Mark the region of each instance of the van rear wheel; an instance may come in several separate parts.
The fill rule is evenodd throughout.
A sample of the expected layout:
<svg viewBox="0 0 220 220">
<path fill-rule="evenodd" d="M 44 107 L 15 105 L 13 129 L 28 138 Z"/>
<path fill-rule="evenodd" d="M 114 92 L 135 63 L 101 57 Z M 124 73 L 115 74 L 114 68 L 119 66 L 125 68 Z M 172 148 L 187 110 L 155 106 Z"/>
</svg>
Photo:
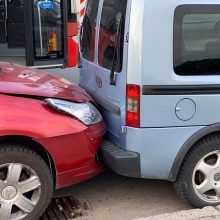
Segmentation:
<svg viewBox="0 0 220 220">
<path fill-rule="evenodd" d="M 52 196 L 53 188 L 53 180 L 49 169 L 47 165 L 44 161 L 39 155 L 27 148 L 21 145 L 9 144 L 0 145 L 0 219 L 9 220 L 35 220 L 39 218 L 47 207 L 49 203 Z"/>
<path fill-rule="evenodd" d="M 187 155 L 183 163 L 178 176 L 175 186 L 176 189 L 181 198 L 194 207 L 199 208 L 206 206 L 215 206 L 220 204 L 220 136 L 214 135 L 205 138 L 199 141 L 190 151 Z"/>
</svg>

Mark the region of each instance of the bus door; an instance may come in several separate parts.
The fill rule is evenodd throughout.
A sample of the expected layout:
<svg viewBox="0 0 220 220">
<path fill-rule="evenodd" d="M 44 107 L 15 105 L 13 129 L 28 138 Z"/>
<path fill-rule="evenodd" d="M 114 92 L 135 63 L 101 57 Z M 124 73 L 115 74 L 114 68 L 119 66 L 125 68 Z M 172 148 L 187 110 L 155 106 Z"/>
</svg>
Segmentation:
<svg viewBox="0 0 220 220">
<path fill-rule="evenodd" d="M 78 26 L 76 21 L 76 17 L 71 11 L 71 4 L 75 1 L 57 0 L 25 0 L 25 19 L 26 33 L 26 47 L 27 65 L 30 66 L 43 67 L 48 68 L 69 66 L 73 66 L 76 64 L 74 62 L 70 61 L 71 57 L 69 57 L 68 46 L 72 55 L 73 54 L 74 46 L 72 41 L 68 41 L 68 37 L 72 37 L 77 34 L 78 30 Z M 79 48 L 75 48 L 76 51 Z"/>
<path fill-rule="evenodd" d="M 26 0 L 25 5 L 25 9 L 26 14 L 25 19 L 27 32 L 26 33 L 26 47 L 27 65 L 32 66 L 46 66 L 50 65 L 57 66 L 62 66 L 64 62 L 64 45 L 63 41 L 64 33 L 64 19 L 62 11 L 63 9 L 63 0 L 56 0 L 52 1 L 48 0 L 43 1 L 39 0 Z"/>
</svg>

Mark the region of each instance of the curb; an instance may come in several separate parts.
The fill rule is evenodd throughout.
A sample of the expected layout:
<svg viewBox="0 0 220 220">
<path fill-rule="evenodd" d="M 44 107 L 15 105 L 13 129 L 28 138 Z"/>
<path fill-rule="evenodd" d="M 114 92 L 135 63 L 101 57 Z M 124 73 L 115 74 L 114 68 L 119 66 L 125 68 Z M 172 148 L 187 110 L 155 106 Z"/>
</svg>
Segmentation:
<svg viewBox="0 0 220 220">
<path fill-rule="evenodd" d="M 199 220 L 204 219 L 202 220 L 209 219 L 220 219 L 220 206 L 216 206 L 218 207 L 206 207 L 202 209 L 194 209 L 181 211 L 172 213 L 168 213 L 160 215 L 152 216 L 146 218 L 132 219 L 135 220 Z"/>
</svg>

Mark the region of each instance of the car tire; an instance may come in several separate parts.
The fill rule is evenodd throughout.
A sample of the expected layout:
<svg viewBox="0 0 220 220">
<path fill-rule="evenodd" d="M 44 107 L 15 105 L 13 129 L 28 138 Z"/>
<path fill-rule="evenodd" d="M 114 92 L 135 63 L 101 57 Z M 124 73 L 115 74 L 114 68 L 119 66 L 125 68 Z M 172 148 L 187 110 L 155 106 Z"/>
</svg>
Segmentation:
<svg viewBox="0 0 220 220">
<path fill-rule="evenodd" d="M 36 153 L 28 148 L 24 146 L 16 144 L 2 144 L 0 147 L 0 219 L 9 220 L 13 219 L 14 220 L 19 219 L 26 220 L 37 220 L 43 213 L 49 204 L 52 196 L 53 190 L 53 180 L 52 175 L 47 165 L 43 159 Z"/>
<path fill-rule="evenodd" d="M 204 138 L 194 145 L 185 158 L 182 165 L 176 182 L 175 183 L 175 188 L 180 197 L 186 202 L 192 206 L 196 208 L 201 208 L 205 206 L 215 206 L 220 204 L 220 141 L 220 135 L 213 135 Z"/>
</svg>

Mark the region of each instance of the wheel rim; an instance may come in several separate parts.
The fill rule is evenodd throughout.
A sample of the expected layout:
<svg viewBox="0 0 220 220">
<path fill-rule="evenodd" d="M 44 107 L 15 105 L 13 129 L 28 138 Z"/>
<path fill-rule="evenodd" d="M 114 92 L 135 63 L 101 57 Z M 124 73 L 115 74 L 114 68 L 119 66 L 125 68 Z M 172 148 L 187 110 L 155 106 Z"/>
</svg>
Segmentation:
<svg viewBox="0 0 220 220">
<path fill-rule="evenodd" d="M 18 220 L 22 219 L 32 212 L 38 203 L 41 195 L 41 183 L 39 177 L 34 170 L 27 166 L 23 164 L 15 163 L 7 163 L 9 164 L 0 165 L 0 219 L 9 220 Z"/>
<path fill-rule="evenodd" d="M 194 170 L 192 180 L 194 190 L 199 198 L 208 203 L 219 203 L 220 201 L 220 151 L 213 151 L 202 158 L 197 164 Z"/>
</svg>

